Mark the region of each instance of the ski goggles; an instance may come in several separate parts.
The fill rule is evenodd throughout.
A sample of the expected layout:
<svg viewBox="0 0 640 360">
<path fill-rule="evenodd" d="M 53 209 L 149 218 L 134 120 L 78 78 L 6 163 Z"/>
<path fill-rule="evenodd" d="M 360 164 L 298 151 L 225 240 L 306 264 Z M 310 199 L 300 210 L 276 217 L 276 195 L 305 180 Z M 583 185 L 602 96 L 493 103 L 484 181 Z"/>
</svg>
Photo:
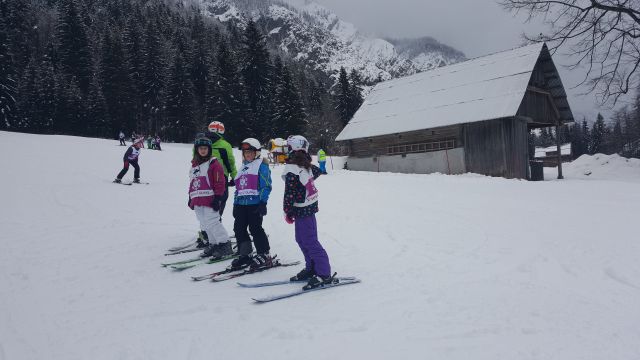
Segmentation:
<svg viewBox="0 0 640 360">
<path fill-rule="evenodd" d="M 240 149 L 243 150 L 250 150 L 257 151 L 253 146 L 247 143 L 243 143 L 240 145 Z"/>
</svg>

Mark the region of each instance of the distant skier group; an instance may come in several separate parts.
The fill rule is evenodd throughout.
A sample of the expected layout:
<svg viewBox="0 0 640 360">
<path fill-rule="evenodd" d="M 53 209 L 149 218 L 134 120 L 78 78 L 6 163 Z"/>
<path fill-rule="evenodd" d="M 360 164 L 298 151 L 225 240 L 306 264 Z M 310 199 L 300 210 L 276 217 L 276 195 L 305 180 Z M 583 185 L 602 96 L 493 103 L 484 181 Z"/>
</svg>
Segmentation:
<svg viewBox="0 0 640 360">
<path fill-rule="evenodd" d="M 144 149 L 144 142 L 146 142 L 148 149 L 157 150 L 161 150 L 161 139 L 159 135 L 138 136 L 134 131 L 130 137 L 132 144 L 135 143 L 139 140 L 143 140 L 142 146 Z M 119 142 L 120 146 L 127 146 L 125 141 L 126 137 L 123 131 L 120 131 L 118 138 L 119 138 Z"/>
</svg>

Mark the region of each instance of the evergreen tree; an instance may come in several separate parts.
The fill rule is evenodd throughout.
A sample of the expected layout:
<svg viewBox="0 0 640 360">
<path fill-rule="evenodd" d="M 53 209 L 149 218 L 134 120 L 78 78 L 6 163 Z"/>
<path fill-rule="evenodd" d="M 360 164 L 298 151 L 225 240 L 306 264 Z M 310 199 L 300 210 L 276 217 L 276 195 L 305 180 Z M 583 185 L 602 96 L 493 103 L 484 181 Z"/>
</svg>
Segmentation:
<svg viewBox="0 0 640 360">
<path fill-rule="evenodd" d="M 41 109 L 40 113 L 43 133 L 50 133 L 55 129 L 57 120 L 55 119 L 58 103 L 56 78 L 55 78 L 53 61 L 47 53 L 42 60 L 40 65 L 39 74 L 40 105 Z"/>
<path fill-rule="evenodd" d="M 75 77 L 67 77 L 61 76 L 56 82 L 58 86 L 56 93 L 57 93 L 58 104 L 55 118 L 58 123 L 58 129 L 61 133 L 66 134 L 85 135 L 88 131 L 86 112 L 86 108 L 84 105 L 83 96 Z"/>
<path fill-rule="evenodd" d="M 6 27 L 4 15 L 0 22 L 0 129 L 5 128 L 10 128 L 15 114 L 15 107 L 16 103 L 15 96 L 16 88 L 13 58 L 9 48 L 8 32 Z"/>
<path fill-rule="evenodd" d="M 605 133 L 605 128 L 604 119 L 601 114 L 597 114 L 597 119 L 593 126 L 591 133 L 590 154 L 594 154 L 602 152 L 602 147 L 604 143 Z"/>
<path fill-rule="evenodd" d="M 559 133 L 555 136 L 559 139 L 558 141 L 562 144 L 564 144 L 570 141 L 570 138 L 569 129 L 568 125 L 562 125 L 558 127 L 558 129 Z"/>
<path fill-rule="evenodd" d="M 108 110 L 108 114 L 112 124 L 110 133 L 115 133 L 120 129 L 133 129 L 137 130 L 136 125 L 134 101 L 132 92 L 133 88 L 132 82 L 129 76 L 129 69 L 126 59 L 121 38 L 118 33 L 111 35 L 108 31 L 104 36 L 102 48 L 102 62 L 100 71 L 102 83 L 102 90 Z"/>
<path fill-rule="evenodd" d="M 611 144 L 610 151 L 614 153 L 618 153 L 618 154 L 622 152 L 622 150 L 624 142 L 624 138 L 622 132 L 622 128 L 621 121 L 619 118 L 615 123 L 612 133 Z"/>
<path fill-rule="evenodd" d="M 58 5 L 60 16 L 57 28 L 58 48 L 58 54 L 61 70 L 66 74 L 75 78 L 80 90 L 86 94 L 92 79 L 92 64 L 91 51 L 87 34 L 82 20 L 80 16 L 76 0 L 59 0 Z"/>
<path fill-rule="evenodd" d="M 187 69 L 184 58 L 179 52 L 175 57 L 169 81 L 166 105 L 167 130 L 171 138 L 176 141 L 185 142 L 190 142 L 196 130 L 196 123 L 194 117 L 195 113 L 194 109 L 195 101 L 193 86 L 190 75 Z"/>
<path fill-rule="evenodd" d="M 570 132 L 570 140 L 572 149 L 572 153 L 574 158 L 575 159 L 586 153 L 583 135 L 582 134 L 580 125 L 576 123 L 571 127 Z"/>
<path fill-rule="evenodd" d="M 265 41 L 263 36 L 254 21 L 249 21 L 245 30 L 244 36 L 242 40 L 243 48 L 243 76 L 248 110 L 247 117 L 246 130 L 261 141 L 266 141 L 269 136 L 268 122 L 271 117 L 272 110 L 271 105 L 272 96 L 270 82 L 270 67 L 269 54 L 266 48 Z"/>
<path fill-rule="evenodd" d="M 338 149 L 334 148 L 334 140 L 339 133 L 343 129 L 343 124 L 333 105 L 333 102 L 329 93 L 321 82 L 316 82 L 312 87 L 307 102 L 309 106 L 308 126 L 305 132 L 309 140 L 315 147 L 324 149 L 335 153 Z"/>
<path fill-rule="evenodd" d="M 206 114 L 206 107 L 205 105 L 207 93 L 207 88 L 209 73 L 209 67 L 207 63 L 208 58 L 207 35 L 204 21 L 201 14 L 194 15 L 191 31 L 191 42 L 194 46 L 191 58 L 191 79 L 194 86 L 194 93 L 197 105 L 196 110 L 196 118 L 201 119 L 205 118 Z"/>
<path fill-rule="evenodd" d="M 352 102 L 351 97 L 351 85 L 350 85 L 346 70 L 341 66 L 337 87 L 336 110 L 344 127 L 347 125 L 351 118 L 351 106 Z"/>
<path fill-rule="evenodd" d="M 211 61 L 213 65 L 208 82 L 209 94 L 207 98 L 207 122 L 217 120 L 225 124 L 225 136 L 229 142 L 237 142 L 254 135 L 247 131 L 245 121 L 245 108 L 246 98 L 242 78 L 236 66 L 237 60 L 235 54 L 230 51 L 228 44 L 224 41 L 220 41 L 215 61 Z"/>
<path fill-rule="evenodd" d="M 146 122 L 146 114 L 143 110 L 143 96 L 145 89 L 143 80 L 143 76 L 145 64 L 144 65 L 143 33 L 139 21 L 138 16 L 130 18 L 127 22 L 124 33 L 123 39 L 126 57 L 126 63 L 128 67 L 128 75 L 133 91 L 130 91 L 131 98 L 133 122 L 135 128 L 143 131 L 149 134 L 148 122 Z M 94 96 L 102 97 L 101 92 L 96 89 Z"/>
<path fill-rule="evenodd" d="M 354 69 L 352 69 L 349 76 L 350 86 L 350 119 L 355 114 L 362 104 L 363 102 L 362 90 L 361 87 L 363 83 L 360 74 Z"/>
<path fill-rule="evenodd" d="M 17 108 L 18 118 L 15 122 L 15 128 L 20 130 L 38 133 L 40 133 L 41 126 L 40 122 L 41 118 L 40 113 L 41 106 L 40 105 L 38 76 L 36 64 L 36 60 L 32 59 L 25 69 L 17 92 L 18 96 Z"/>
<path fill-rule="evenodd" d="M 275 130 L 272 134 L 272 137 L 278 136 L 287 138 L 290 135 L 294 135 L 303 133 L 307 124 L 302 102 L 300 98 L 298 90 L 293 82 L 289 70 L 277 59 L 274 69 L 277 75 L 274 100 L 273 122 L 271 128 Z"/>
<path fill-rule="evenodd" d="M 539 136 L 540 146 L 543 147 L 548 147 L 554 144 L 554 141 L 552 133 L 550 129 L 548 128 L 542 128 L 540 138 Z"/>
<path fill-rule="evenodd" d="M 159 123 L 160 121 L 161 111 L 164 101 L 165 80 L 164 75 L 166 67 L 161 47 L 161 41 L 154 27 L 149 23 L 146 29 L 145 42 L 143 57 L 144 66 L 142 76 L 143 89 L 142 96 L 142 106 L 145 116 L 148 121 L 147 127 L 151 133 L 155 134 L 159 132 L 160 128 Z"/>
<path fill-rule="evenodd" d="M 30 2 L 22 0 L 5 1 L 0 1 L 0 14 L 3 18 L 5 28 L 4 31 L 11 30 L 4 34 L 7 38 L 7 44 L 9 51 L 13 56 L 13 63 L 15 67 L 16 74 L 21 75 L 31 59 L 34 45 L 33 34 L 34 21 Z"/>
<path fill-rule="evenodd" d="M 96 78 L 95 77 L 89 88 L 89 92 L 87 102 L 88 130 L 89 135 L 98 137 L 111 138 L 113 137 L 113 129 L 114 127 L 109 118 L 108 109 L 102 90 Z"/>
<path fill-rule="evenodd" d="M 584 153 L 587 154 L 592 154 L 591 149 L 591 135 L 588 124 L 587 123 L 586 118 L 583 118 L 582 127 L 580 133 L 581 131 L 582 138 L 582 142 L 584 146 Z"/>
</svg>

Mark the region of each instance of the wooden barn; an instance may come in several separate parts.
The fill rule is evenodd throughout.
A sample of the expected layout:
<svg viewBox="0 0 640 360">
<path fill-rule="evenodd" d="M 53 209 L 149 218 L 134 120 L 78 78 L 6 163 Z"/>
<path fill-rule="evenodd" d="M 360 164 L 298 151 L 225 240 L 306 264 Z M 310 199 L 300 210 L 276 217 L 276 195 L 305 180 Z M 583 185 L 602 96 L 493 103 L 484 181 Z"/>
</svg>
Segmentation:
<svg viewBox="0 0 640 360">
<path fill-rule="evenodd" d="M 347 167 L 352 170 L 416 173 L 433 173 L 458 174 L 468 172 L 511 178 L 530 179 L 529 159 L 534 155 L 529 153 L 528 135 L 531 128 L 556 127 L 573 121 L 573 116 L 559 75 L 546 44 L 537 43 L 532 45 L 493 54 L 425 72 L 377 84 L 366 98 L 363 104 L 335 140 L 349 148 Z"/>
</svg>

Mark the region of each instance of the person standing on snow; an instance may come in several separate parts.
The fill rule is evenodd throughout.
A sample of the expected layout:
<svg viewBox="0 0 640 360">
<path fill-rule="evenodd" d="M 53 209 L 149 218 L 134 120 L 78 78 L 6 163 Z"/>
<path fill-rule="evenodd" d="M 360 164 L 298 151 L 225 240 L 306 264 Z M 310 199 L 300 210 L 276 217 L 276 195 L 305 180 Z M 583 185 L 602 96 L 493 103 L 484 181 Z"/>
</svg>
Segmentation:
<svg viewBox="0 0 640 360">
<path fill-rule="evenodd" d="M 125 135 L 122 130 L 121 132 L 120 130 L 119 137 L 119 141 L 121 146 L 126 146 L 125 139 Z"/>
<path fill-rule="evenodd" d="M 156 134 L 155 140 L 155 144 L 156 150 L 162 151 L 161 150 L 161 139 L 158 134 L 157 136 Z"/>
<path fill-rule="evenodd" d="M 221 161 L 226 179 L 231 179 L 226 182 L 225 189 L 225 193 L 222 200 L 220 214 L 224 213 L 225 206 L 229 195 L 228 188 L 235 185 L 234 180 L 237 174 L 236 164 L 231 145 L 223 137 L 225 130 L 224 124 L 218 121 L 213 121 L 208 125 L 209 137 L 212 142 L 212 154 Z"/>
<path fill-rule="evenodd" d="M 326 169 L 326 154 L 324 150 L 320 148 L 317 154 L 317 157 L 319 165 L 319 168 L 322 174 L 327 174 Z"/>
<path fill-rule="evenodd" d="M 142 139 L 137 139 L 128 149 L 125 153 L 123 160 L 124 164 L 123 168 L 117 176 L 113 183 L 121 183 L 121 181 L 124 176 L 128 171 L 130 164 L 135 168 L 133 183 L 140 183 L 140 168 L 138 164 L 138 160 L 140 149 L 142 146 Z"/>
<path fill-rule="evenodd" d="M 238 256 L 231 264 L 231 269 L 240 269 L 249 266 L 252 271 L 273 266 L 270 254 L 270 247 L 268 238 L 262 226 L 263 217 L 267 215 L 267 203 L 272 188 L 271 181 L 271 174 L 268 162 L 260 157 L 262 147 L 259 141 L 253 138 L 247 138 L 239 145 L 242 151 L 243 161 L 242 166 L 235 179 L 235 190 L 233 211 L 234 221 L 234 230 L 237 242 Z M 256 255 L 252 257 L 252 245 L 247 226 L 251 234 L 256 248 Z"/>
<path fill-rule="evenodd" d="M 194 140 L 194 148 L 195 152 L 190 173 L 190 180 L 188 206 L 195 211 L 203 235 L 208 241 L 208 245 L 200 256 L 218 258 L 232 255 L 233 251 L 228 233 L 220 220 L 220 213 L 221 201 L 225 188 L 226 179 L 221 165 L 217 159 L 212 156 L 211 141 L 205 137 Z"/>
<path fill-rule="evenodd" d="M 305 268 L 289 280 L 294 281 L 309 281 L 302 289 L 308 290 L 332 282 L 331 269 L 328 256 L 318 239 L 317 224 L 315 215 L 318 211 L 318 193 L 313 180 L 320 176 L 320 169 L 311 164 L 311 158 L 308 152 L 309 144 L 305 137 L 297 135 L 288 137 L 287 144 L 289 151 L 289 158 L 282 175 L 285 185 L 283 208 L 285 215 L 285 221 L 290 224 L 295 224 L 295 238 L 305 258 Z"/>
</svg>

